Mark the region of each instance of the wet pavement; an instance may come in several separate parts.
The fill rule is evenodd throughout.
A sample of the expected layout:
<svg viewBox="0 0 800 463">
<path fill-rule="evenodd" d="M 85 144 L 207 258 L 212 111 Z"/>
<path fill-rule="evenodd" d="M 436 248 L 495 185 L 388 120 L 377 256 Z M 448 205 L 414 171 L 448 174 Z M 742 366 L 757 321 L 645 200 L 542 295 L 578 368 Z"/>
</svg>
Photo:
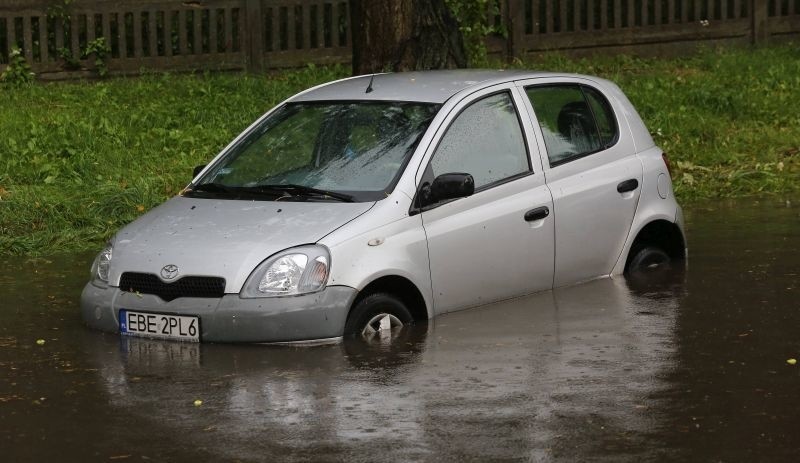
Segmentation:
<svg viewBox="0 0 800 463">
<path fill-rule="evenodd" d="M 798 461 L 800 457 L 800 366 L 786 363 L 800 354 L 800 202 L 749 199 L 688 209 L 690 257 L 688 269 L 657 283 L 606 279 L 440 317 L 405 333 L 398 344 L 347 343 L 313 347 L 197 345 L 126 338 L 92 331 L 82 326 L 76 305 L 93 255 L 63 256 L 48 259 L 4 258 L 0 275 L 0 456 L 1 461 L 409 461 Z"/>
</svg>

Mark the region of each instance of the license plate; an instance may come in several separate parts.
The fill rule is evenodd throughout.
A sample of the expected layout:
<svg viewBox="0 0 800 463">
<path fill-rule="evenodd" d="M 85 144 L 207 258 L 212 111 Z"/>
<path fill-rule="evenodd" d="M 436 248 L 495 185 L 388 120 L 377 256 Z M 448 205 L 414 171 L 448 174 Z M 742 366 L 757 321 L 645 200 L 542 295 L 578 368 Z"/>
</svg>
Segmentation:
<svg viewBox="0 0 800 463">
<path fill-rule="evenodd" d="M 149 337 L 194 342 L 200 342 L 199 316 L 183 316 L 154 313 L 138 312 L 121 309 L 119 313 L 120 331 L 122 335 Z"/>
</svg>

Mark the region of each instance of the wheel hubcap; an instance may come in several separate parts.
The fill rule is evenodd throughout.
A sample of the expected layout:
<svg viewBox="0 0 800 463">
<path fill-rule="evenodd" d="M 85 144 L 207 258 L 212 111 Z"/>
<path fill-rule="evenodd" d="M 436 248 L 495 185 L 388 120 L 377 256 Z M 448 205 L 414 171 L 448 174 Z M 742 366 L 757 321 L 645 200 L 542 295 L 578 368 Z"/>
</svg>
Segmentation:
<svg viewBox="0 0 800 463">
<path fill-rule="evenodd" d="M 393 314 L 381 313 L 376 315 L 369 321 L 361 332 L 362 336 L 369 338 L 376 335 L 390 334 L 394 329 L 403 327 L 403 322 Z"/>
<path fill-rule="evenodd" d="M 668 259 L 664 258 L 664 256 L 653 256 L 645 260 L 642 264 L 642 268 L 647 270 L 651 270 L 659 268 L 664 267 L 670 263 Z"/>
</svg>

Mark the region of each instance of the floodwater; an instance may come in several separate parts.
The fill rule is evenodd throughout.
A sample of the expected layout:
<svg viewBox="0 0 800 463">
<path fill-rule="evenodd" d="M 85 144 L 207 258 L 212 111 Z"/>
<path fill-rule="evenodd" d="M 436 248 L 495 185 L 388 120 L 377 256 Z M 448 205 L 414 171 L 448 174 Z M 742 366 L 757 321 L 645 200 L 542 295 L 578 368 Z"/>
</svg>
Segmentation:
<svg viewBox="0 0 800 463">
<path fill-rule="evenodd" d="M 663 282 L 641 283 L 605 279 L 481 308 L 445 315 L 407 332 L 393 345 L 349 343 L 312 347 L 196 345 L 126 338 L 92 331 L 82 325 L 77 306 L 92 255 L 65 256 L 48 259 L 4 259 L 0 276 L 0 453 L 2 461 L 440 461 L 798 461 L 800 457 L 800 366 L 786 361 L 800 356 L 800 206 L 781 199 L 746 200 L 721 204 L 711 203 L 688 210 L 690 257 L 687 272 L 676 272 Z"/>
</svg>

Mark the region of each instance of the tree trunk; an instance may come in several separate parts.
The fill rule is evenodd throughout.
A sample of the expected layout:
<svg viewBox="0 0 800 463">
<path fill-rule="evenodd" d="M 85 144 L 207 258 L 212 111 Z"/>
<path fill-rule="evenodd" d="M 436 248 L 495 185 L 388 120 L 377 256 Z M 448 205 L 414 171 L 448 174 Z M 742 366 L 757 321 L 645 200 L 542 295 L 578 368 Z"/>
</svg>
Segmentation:
<svg viewBox="0 0 800 463">
<path fill-rule="evenodd" d="M 353 58 L 352 62 L 354 75 L 388 71 L 400 71 L 467 67 L 468 63 L 460 30 L 456 21 L 445 4 L 445 0 L 350 0 L 351 13 Z"/>
</svg>

